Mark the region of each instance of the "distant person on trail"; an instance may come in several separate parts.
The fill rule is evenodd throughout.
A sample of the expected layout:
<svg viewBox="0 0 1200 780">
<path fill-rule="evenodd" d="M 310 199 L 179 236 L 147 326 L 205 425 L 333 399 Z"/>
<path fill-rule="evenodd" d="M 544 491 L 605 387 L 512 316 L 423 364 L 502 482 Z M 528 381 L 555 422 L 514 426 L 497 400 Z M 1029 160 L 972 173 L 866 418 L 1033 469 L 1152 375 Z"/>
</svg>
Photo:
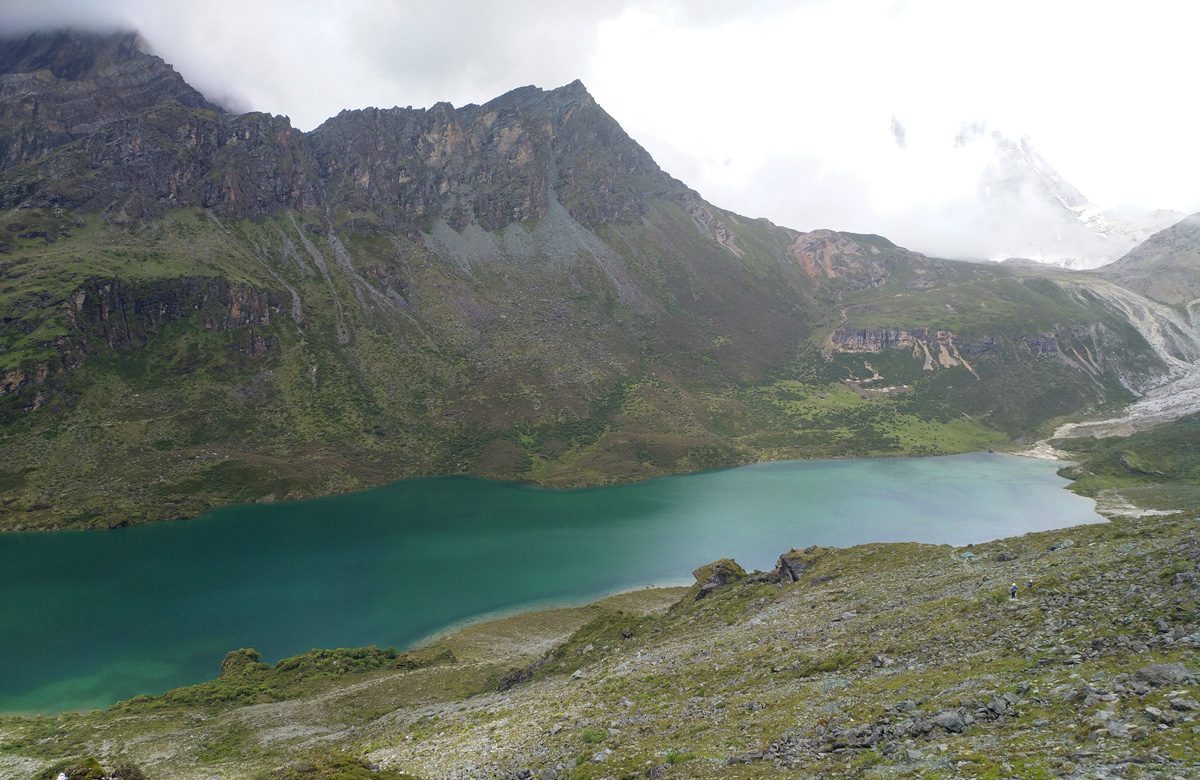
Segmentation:
<svg viewBox="0 0 1200 780">
<path fill-rule="evenodd" d="M 1015 599 L 1017 595 L 1018 589 L 1017 583 L 1014 582 L 1009 590 L 1010 598 Z"/>
<path fill-rule="evenodd" d="M 1026 588 L 1031 590 L 1034 584 L 1032 579 L 1029 579 L 1027 583 Z"/>
</svg>

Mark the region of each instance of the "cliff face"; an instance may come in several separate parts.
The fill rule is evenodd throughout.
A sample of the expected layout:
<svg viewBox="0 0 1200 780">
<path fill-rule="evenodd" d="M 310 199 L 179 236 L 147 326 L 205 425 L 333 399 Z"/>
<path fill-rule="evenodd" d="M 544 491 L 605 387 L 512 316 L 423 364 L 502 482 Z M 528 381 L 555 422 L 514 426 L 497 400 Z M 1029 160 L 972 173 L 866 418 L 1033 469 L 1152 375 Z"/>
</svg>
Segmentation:
<svg viewBox="0 0 1200 780">
<path fill-rule="evenodd" d="M 190 277 L 162 280 L 133 282 L 116 279 L 92 279 L 77 288 L 62 305 L 62 320 L 69 325 L 65 333 L 47 345 L 53 354 L 33 363 L 12 368 L 0 375 L 0 395 L 12 397 L 0 411 L 0 422 L 10 422 L 14 413 L 36 411 L 46 403 L 51 393 L 63 391 L 65 373 L 82 365 L 89 356 L 128 353 L 145 347 L 171 323 L 196 316 L 202 328 L 211 332 L 250 328 L 236 348 L 261 358 L 277 345 L 274 335 L 253 332 L 252 326 L 269 324 L 273 315 L 282 311 L 283 299 L 275 292 L 236 284 L 219 277 Z M 0 328 L 0 336 L 9 336 L 5 328 Z"/>
<path fill-rule="evenodd" d="M 828 344 L 832 350 L 843 353 L 877 353 L 887 350 L 911 350 L 913 358 L 922 361 L 924 370 L 965 366 L 974 374 L 967 359 L 996 353 L 1002 349 L 1006 352 L 1054 359 L 1071 369 L 1098 381 L 1107 375 L 1122 371 L 1122 361 L 1114 359 L 1105 347 L 1112 338 L 1102 326 L 1076 324 L 1058 327 L 1048 331 L 1014 337 L 980 336 L 969 340 L 947 329 L 882 327 L 861 328 L 844 323 L 830 337 Z"/>
<path fill-rule="evenodd" d="M 143 347 L 167 325 L 177 320 L 199 314 L 206 330 L 215 331 L 269 323 L 273 313 L 281 310 L 281 300 L 277 294 L 234 284 L 223 278 L 186 278 L 160 282 L 133 284 L 119 280 L 93 282 L 75 292 L 66 309 L 66 316 L 88 343 L 101 344 L 118 353 Z"/>
<path fill-rule="evenodd" d="M 474 223 L 487 232 L 546 215 L 551 198 L 557 198 L 577 222 L 588 227 L 642 216 L 647 197 L 684 192 L 596 103 L 579 81 L 549 92 L 533 87 L 520 88 L 481 106 L 345 111 L 308 134 L 301 134 L 284 118 L 259 114 L 229 115 L 205 99 L 159 58 L 141 51 L 135 33 L 108 36 L 63 32 L 0 42 L 0 170 L 5 172 L 0 204 L 98 209 L 135 218 L 157 217 L 174 207 L 199 206 L 229 217 L 252 218 L 287 208 L 303 211 L 321 207 L 339 226 L 420 235 L 441 219 L 457 232 Z"/>
<path fill-rule="evenodd" d="M 23 38 L 0 40 L 0 157 L 0 170 L 36 160 L 64 145 L 96 132 L 109 123 L 172 101 L 189 108 L 222 113 L 221 109 L 185 83 L 181 76 L 161 59 L 142 50 L 136 33 L 105 35 L 71 31 L 36 33 Z"/>
<path fill-rule="evenodd" d="M 231 218 L 251 218 L 274 212 L 283 207 L 306 210 L 316 207 L 315 183 L 308 174 L 309 162 L 300 143 L 300 135 L 285 118 L 259 114 L 234 116 L 194 110 L 172 101 L 109 122 L 64 149 L 40 152 L 33 161 L 9 169 L 0 188 L 0 200 L 6 207 L 73 208 L 101 211 L 119 219 L 146 219 L 160 216 L 175 207 L 197 206 Z"/>
<path fill-rule="evenodd" d="M 443 102 L 427 110 L 404 109 L 344 111 L 306 136 L 319 174 L 330 190 L 330 206 L 351 213 L 373 213 L 383 229 L 417 232 L 441 218 L 457 232 L 474 223 L 486 231 L 497 231 L 512 223 L 545 217 L 552 197 L 560 200 L 574 219 L 586 226 L 641 217 L 648 197 L 683 188 L 664 174 L 642 148 L 632 141 L 577 82 L 548 92 L 532 87 L 517 89 L 485 104 L 457 109 Z"/>
</svg>

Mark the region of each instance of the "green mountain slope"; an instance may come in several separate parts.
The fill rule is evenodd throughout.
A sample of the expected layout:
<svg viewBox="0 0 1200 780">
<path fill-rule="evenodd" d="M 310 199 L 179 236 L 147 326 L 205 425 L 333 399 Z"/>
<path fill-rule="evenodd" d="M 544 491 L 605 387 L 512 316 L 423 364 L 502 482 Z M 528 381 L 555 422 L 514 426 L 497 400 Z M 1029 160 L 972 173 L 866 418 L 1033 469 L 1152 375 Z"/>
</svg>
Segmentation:
<svg viewBox="0 0 1200 780">
<path fill-rule="evenodd" d="M 1051 419 L 1132 398 L 1128 389 L 1164 367 L 1133 328 L 1103 301 L 1030 272 L 932 260 L 876 236 L 795 231 L 720 210 L 662 171 L 577 82 L 553 91 L 521 88 L 479 107 L 345 111 L 310 133 L 298 133 L 282 117 L 228 114 L 193 97 L 163 62 L 130 46 L 75 33 L 72 69 L 40 70 L 48 54 L 0 56 L 5 142 L 0 175 L 0 528 L 100 527 L 186 516 L 229 502 L 304 498 L 421 474 L 458 472 L 568 486 L 626 480 L 773 458 L 929 454 L 980 449 L 1035 435 Z M 67 106 L 73 94 L 110 95 L 90 125 L 21 111 L 31 101 Z M 147 82 L 176 86 L 121 113 L 119 95 Z"/>
<path fill-rule="evenodd" d="M 1075 492 L 1095 498 L 1098 502 L 1137 506 L 1162 512 L 1195 506 L 1200 502 L 1200 421 L 1193 415 L 1125 437 L 1053 439 L 1053 445 L 1066 451 L 1081 463 L 1063 469 L 1061 473 L 1075 480 L 1071 487 Z"/>
</svg>

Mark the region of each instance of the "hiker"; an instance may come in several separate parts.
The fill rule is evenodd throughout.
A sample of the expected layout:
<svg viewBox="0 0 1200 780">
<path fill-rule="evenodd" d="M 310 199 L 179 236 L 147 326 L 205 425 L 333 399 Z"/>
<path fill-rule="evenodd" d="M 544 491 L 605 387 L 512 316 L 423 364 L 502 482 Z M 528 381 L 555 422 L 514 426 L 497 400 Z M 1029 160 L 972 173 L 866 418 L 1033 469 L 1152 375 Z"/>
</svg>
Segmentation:
<svg viewBox="0 0 1200 780">
<path fill-rule="evenodd" d="M 1032 589 L 1033 585 L 1034 584 L 1032 579 L 1027 580 L 1027 589 Z"/>
<path fill-rule="evenodd" d="M 1015 599 L 1017 595 L 1018 589 L 1017 583 L 1014 582 L 1009 590 L 1010 598 Z"/>
</svg>

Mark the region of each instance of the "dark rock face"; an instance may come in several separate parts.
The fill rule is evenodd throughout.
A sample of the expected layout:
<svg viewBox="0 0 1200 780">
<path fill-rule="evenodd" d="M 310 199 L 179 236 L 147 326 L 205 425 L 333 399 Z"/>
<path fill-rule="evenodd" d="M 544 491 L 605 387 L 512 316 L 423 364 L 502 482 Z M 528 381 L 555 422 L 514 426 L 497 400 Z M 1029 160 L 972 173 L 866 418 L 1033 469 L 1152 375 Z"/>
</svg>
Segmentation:
<svg viewBox="0 0 1200 780">
<path fill-rule="evenodd" d="M 284 303 L 279 293 L 235 284 L 221 277 L 187 277 L 154 281 L 94 280 L 81 285 L 69 297 L 63 314 L 74 332 L 53 344 L 58 356 L 40 363 L 30 370 L 17 368 L 0 375 L 0 396 L 11 394 L 29 395 L 29 407 L 37 409 L 45 399 L 37 387 L 83 363 L 87 355 L 108 351 L 122 353 L 142 348 L 166 326 L 178 320 L 199 315 L 205 330 L 218 331 L 249 327 L 241 349 L 259 358 L 275 348 L 275 337 L 253 332 L 252 326 L 269 324 L 273 314 L 280 312 Z M 6 323 L 1 323 L 0 336 L 4 333 Z"/>
<path fill-rule="evenodd" d="M 779 583 L 792 583 L 800 581 L 804 573 L 812 567 L 830 548 L 823 548 L 816 545 L 812 545 L 804 550 L 791 550 L 780 556 L 775 569 L 755 575 L 747 579 L 747 583 L 760 583 L 764 582 Z M 828 575 L 823 578 L 814 578 L 814 584 L 832 579 L 834 575 Z"/>
<path fill-rule="evenodd" d="M 114 351 L 121 352 L 140 347 L 171 322 L 200 312 L 206 330 L 222 330 L 268 323 L 273 312 L 279 311 L 282 302 L 276 293 L 237 286 L 222 278 L 187 278 L 137 284 L 120 281 L 95 282 L 79 290 L 71 297 L 68 318 L 85 337 L 101 341 Z"/>
<path fill-rule="evenodd" d="M 886 349 L 912 348 L 915 344 L 914 335 L 904 329 L 892 327 L 866 328 L 860 329 L 843 324 L 833 335 L 833 342 L 844 351 L 864 351 L 877 352 Z"/>
<path fill-rule="evenodd" d="M 1056 334 L 1052 332 L 1047 332 L 1023 338 L 1024 343 L 1036 354 L 1054 354 L 1059 351 Z"/>
<path fill-rule="evenodd" d="M 996 350 L 996 340 L 992 337 L 983 337 L 970 341 L 958 344 L 959 349 L 963 354 L 974 355 Z"/>
<path fill-rule="evenodd" d="M 444 102 L 427 109 L 403 109 L 344 111 L 306 136 L 321 178 L 337 184 L 331 196 L 348 210 L 374 212 L 384 229 L 415 231 L 428 228 L 429 220 L 441 218 L 457 232 L 473 223 L 488 231 L 498 231 L 510 223 L 545 217 L 553 193 L 575 220 L 588 227 L 607 222 L 634 219 L 643 214 L 646 194 L 684 188 L 661 171 L 646 152 L 631 139 L 577 82 L 548 92 L 532 87 L 516 89 L 481 106 L 471 105 L 456 109 Z"/>
<path fill-rule="evenodd" d="M 41 158 L 58 147 L 94 133 L 108 123 L 171 101 L 188 108 L 223 113 L 221 108 L 209 102 L 161 59 L 142 50 L 136 32 L 107 35 L 72 31 L 31 34 L 25 38 L 0 40 L 0 124 L 6 131 L 0 138 L 0 170 Z"/>
<path fill-rule="evenodd" d="M 416 239 L 439 219 L 458 232 L 473 224 L 487 231 L 499 231 L 510 223 L 543 218 L 556 198 L 582 226 L 637 219 L 644 213 L 646 198 L 666 194 L 681 200 L 687 189 L 668 177 L 594 100 L 579 81 L 549 92 L 533 87 L 520 88 L 480 106 L 344 111 L 307 135 L 294 130 L 286 118 L 253 113 L 233 117 L 207 101 L 159 58 L 141 51 L 136 34 L 102 35 L 62 31 L 0 42 L 0 168 L 6 172 L 0 205 L 87 208 L 135 218 L 153 217 L 177 206 L 199 206 L 235 218 L 252 218 L 287 208 L 305 212 L 321 206 L 358 230 L 403 232 Z"/>
<path fill-rule="evenodd" d="M 277 211 L 282 207 L 305 211 L 317 206 L 316 189 L 300 142 L 301 134 L 284 118 L 258 114 L 235 116 L 194 110 L 170 101 L 138 114 L 109 122 L 70 147 L 15 168 L 0 189 L 0 201 L 15 206 L 87 208 L 126 218 L 153 218 L 174 207 L 201 206 L 223 216 L 245 219 Z"/>
<path fill-rule="evenodd" d="M 502 677 L 498 683 L 497 690 L 502 692 L 529 681 L 533 679 L 533 671 L 527 668 L 517 670 Z"/>
<path fill-rule="evenodd" d="M 496 230 L 514 221 L 543 217 L 548 206 L 547 189 L 551 127 L 543 123 L 529 122 L 515 106 L 491 111 L 475 106 L 458 112 L 445 102 L 426 110 L 403 109 L 344 111 L 311 133 L 310 145 L 321 177 L 340 183 L 331 195 L 352 212 L 376 213 L 385 229 L 427 229 L 430 221 L 444 215 L 452 228 L 461 230 L 473 221 L 486 230 Z"/>
<path fill-rule="evenodd" d="M 791 553 L 786 553 L 779 558 L 777 569 L 781 573 L 781 578 L 791 582 L 798 582 L 805 571 L 812 566 L 815 560 L 811 558 L 801 557 Z M 811 553 L 811 548 L 807 552 Z"/>
</svg>

